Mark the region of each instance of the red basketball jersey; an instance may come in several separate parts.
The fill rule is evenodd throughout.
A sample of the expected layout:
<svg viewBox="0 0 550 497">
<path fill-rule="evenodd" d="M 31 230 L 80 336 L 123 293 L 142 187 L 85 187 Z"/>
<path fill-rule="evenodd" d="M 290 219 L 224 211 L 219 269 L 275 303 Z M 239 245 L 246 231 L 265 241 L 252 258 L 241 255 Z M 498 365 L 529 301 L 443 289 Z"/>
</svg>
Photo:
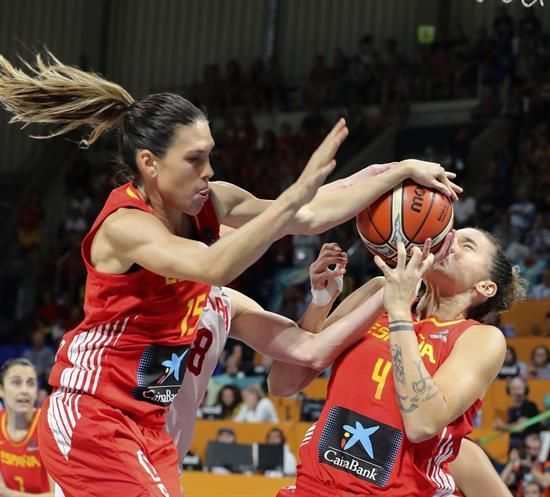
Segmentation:
<svg viewBox="0 0 550 497">
<path fill-rule="evenodd" d="M 91 229 L 82 242 L 82 255 L 87 271 L 84 311 L 85 317 L 82 323 L 63 337 L 50 378 L 50 384 L 63 392 L 74 392 L 70 406 L 57 406 L 60 413 L 58 423 L 62 423 L 65 409 L 67 430 L 72 424 L 69 413 L 78 413 L 78 394 L 89 394 L 121 410 L 141 424 L 164 425 L 164 415 L 176 394 L 183 380 L 189 348 L 195 337 L 196 326 L 205 306 L 210 286 L 203 283 L 166 278 L 142 268 L 120 275 L 100 273 L 91 265 L 90 250 L 94 236 L 106 217 L 121 208 L 134 208 L 153 214 L 133 184 L 126 184 L 112 191 Z M 219 228 L 213 205 L 209 200 L 193 222 L 199 239 L 211 244 L 218 236 Z"/>
<path fill-rule="evenodd" d="M 11 440 L 7 431 L 7 416 L 6 411 L 2 411 L 0 415 L 0 471 L 6 486 L 10 489 L 22 492 L 35 493 L 50 492 L 48 476 L 42 462 L 38 448 L 36 433 L 36 427 L 40 411 L 37 410 L 32 420 L 26 437 L 21 442 L 15 442 Z"/>
<path fill-rule="evenodd" d="M 340 356 L 333 366 L 326 403 L 319 420 L 307 433 L 300 450 L 302 464 L 298 467 L 297 494 L 317 495 L 325 495 L 320 489 L 330 487 L 329 495 L 388 495 L 392 497 L 451 496 L 456 487 L 445 466 L 456 457 L 462 438 L 472 430 L 472 417 L 482 404 L 479 400 L 434 438 L 415 445 L 407 439 L 396 399 L 389 341 L 388 316 L 384 313 L 362 339 Z M 433 318 L 414 322 L 421 357 L 429 373 L 433 375 L 448 356 L 458 337 L 477 321 L 463 320 L 442 323 Z"/>
</svg>

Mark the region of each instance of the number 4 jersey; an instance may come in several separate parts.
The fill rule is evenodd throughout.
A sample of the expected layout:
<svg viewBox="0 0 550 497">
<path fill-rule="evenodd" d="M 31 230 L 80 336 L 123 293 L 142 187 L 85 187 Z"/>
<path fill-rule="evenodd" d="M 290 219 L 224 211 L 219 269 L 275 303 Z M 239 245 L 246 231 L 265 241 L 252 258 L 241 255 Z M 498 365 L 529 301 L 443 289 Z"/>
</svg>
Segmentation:
<svg viewBox="0 0 550 497">
<path fill-rule="evenodd" d="M 302 465 L 298 467 L 297 497 L 311 497 L 365 495 L 388 495 L 392 497 L 411 497 L 430 496 L 445 497 L 454 495 L 455 485 L 446 465 L 456 457 L 462 438 L 471 431 L 473 416 L 481 404 L 479 400 L 435 437 L 416 445 L 407 440 L 396 398 L 390 353 L 388 319 L 385 313 L 359 341 L 340 356 L 334 364 L 328 390 L 327 400 L 319 420 L 306 434 L 300 450 Z M 443 323 L 431 318 L 414 322 L 421 357 L 428 372 L 433 375 L 449 355 L 455 342 L 466 329 L 478 323 L 469 319 Z"/>
</svg>

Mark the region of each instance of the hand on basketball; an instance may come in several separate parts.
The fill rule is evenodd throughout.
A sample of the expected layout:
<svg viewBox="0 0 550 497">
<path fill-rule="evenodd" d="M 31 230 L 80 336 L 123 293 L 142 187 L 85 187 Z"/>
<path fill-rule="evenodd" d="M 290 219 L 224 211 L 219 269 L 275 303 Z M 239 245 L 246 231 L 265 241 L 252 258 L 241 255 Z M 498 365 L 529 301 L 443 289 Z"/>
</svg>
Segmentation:
<svg viewBox="0 0 550 497">
<path fill-rule="evenodd" d="M 373 164 L 366 167 L 361 170 L 354 175 L 359 179 L 367 178 L 371 177 L 376 176 L 398 165 L 398 162 L 390 162 L 392 163 L 378 164 Z"/>
<path fill-rule="evenodd" d="M 375 256 L 374 261 L 385 277 L 384 292 L 384 306 L 389 313 L 404 311 L 409 312 L 410 306 L 416 297 L 422 278 L 427 271 L 432 268 L 434 261 L 434 254 L 429 253 L 424 257 L 425 252 L 421 251 L 418 247 L 413 247 L 410 259 L 407 264 L 407 256 L 405 247 L 402 242 L 398 242 L 398 256 L 396 268 L 392 269 L 378 256 Z"/>
<path fill-rule="evenodd" d="M 412 159 L 408 159 L 400 162 L 409 169 L 410 178 L 421 185 L 433 188 L 439 191 L 443 194 L 450 197 L 454 201 L 458 200 L 458 194 L 464 190 L 450 180 L 456 178 L 456 174 L 445 170 L 440 164 Z"/>
<path fill-rule="evenodd" d="M 322 247 L 318 257 L 310 266 L 309 271 L 314 305 L 322 306 L 326 305 L 332 301 L 341 293 L 343 285 L 343 275 L 345 274 L 348 261 L 347 255 L 337 243 L 325 243 Z M 336 265 L 335 269 L 330 269 L 330 265 Z"/>
<path fill-rule="evenodd" d="M 303 205 L 309 202 L 315 195 L 318 189 L 324 182 L 327 176 L 334 170 L 336 163 L 334 158 L 340 146 L 348 135 L 349 131 L 347 127 L 345 119 L 341 118 L 332 129 L 312 155 L 301 174 L 293 186 L 297 197 L 296 201 Z"/>
</svg>

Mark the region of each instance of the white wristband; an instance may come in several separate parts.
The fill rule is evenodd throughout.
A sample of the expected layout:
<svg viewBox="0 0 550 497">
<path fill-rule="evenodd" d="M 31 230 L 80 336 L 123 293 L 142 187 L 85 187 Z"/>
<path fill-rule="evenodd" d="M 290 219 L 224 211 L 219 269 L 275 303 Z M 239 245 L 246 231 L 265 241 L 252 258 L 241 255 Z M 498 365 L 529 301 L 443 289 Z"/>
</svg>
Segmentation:
<svg viewBox="0 0 550 497">
<path fill-rule="evenodd" d="M 332 299 L 336 293 L 341 293 L 343 286 L 343 276 L 341 275 L 334 278 L 329 278 L 327 285 L 324 289 L 318 290 L 311 288 L 312 298 L 312 304 L 319 307 L 322 307 L 328 304 Z"/>
</svg>

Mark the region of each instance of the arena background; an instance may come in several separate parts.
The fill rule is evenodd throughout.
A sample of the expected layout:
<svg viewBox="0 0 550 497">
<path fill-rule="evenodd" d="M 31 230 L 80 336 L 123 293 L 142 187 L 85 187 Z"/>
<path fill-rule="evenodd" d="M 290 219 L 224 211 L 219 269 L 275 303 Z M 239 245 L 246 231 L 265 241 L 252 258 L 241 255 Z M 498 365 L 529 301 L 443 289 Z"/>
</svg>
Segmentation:
<svg viewBox="0 0 550 497">
<path fill-rule="evenodd" d="M 542 411 L 550 409 L 550 265 L 550 5 L 530 0 L 173 0 L 0 0 L 0 53 L 12 61 L 46 48 L 63 62 L 98 72 L 128 89 L 135 98 L 159 91 L 179 92 L 208 111 L 217 147 L 213 160 L 216 178 L 232 181 L 259 196 L 273 198 L 293 181 L 311 151 L 338 116 L 347 116 L 351 134 L 339 153 L 334 179 L 349 174 L 366 165 L 412 157 L 437 161 L 456 172 L 465 191 L 456 207 L 456 226 L 478 225 L 495 233 L 530 283 L 529 299 L 492 322 L 501 328 L 525 368 L 531 388 L 530 397 Z M 0 362 L 25 354 L 36 362 L 42 379 L 41 401 L 47 393 L 47 374 L 59 339 L 80 320 L 84 275 L 78 244 L 111 188 L 114 137 L 108 137 L 88 151 L 77 148 L 79 136 L 38 142 L 9 122 L 7 113 L 0 110 Z M 222 427 L 233 430 L 239 444 L 263 443 L 271 424 L 237 423 L 223 416 L 216 396 L 222 385 L 233 384 L 239 389 L 264 381 L 269 362 L 238 343 L 229 343 L 209 387 L 184 481 L 187 496 L 269 496 L 291 479 L 283 479 L 278 469 L 265 475 L 207 474 L 206 447 Z M 234 284 L 268 308 L 297 319 L 308 304 L 308 268 L 323 241 L 338 241 L 351 257 L 343 294 L 348 293 L 377 272 L 370 257 L 358 242 L 352 222 L 317 237 L 288 237 L 277 244 Z M 272 399 L 290 450 L 296 455 L 300 440 L 320 409 L 328 380 L 326 372 L 300 396 L 292 399 Z M 505 391 L 505 379 L 498 379 L 490 389 L 474 433 L 501 472 L 508 461 L 508 434 L 492 437 L 495 418 L 505 418 L 511 400 Z M 546 364 L 531 365 L 531 353 L 536 346 L 546 347 Z"/>
</svg>

